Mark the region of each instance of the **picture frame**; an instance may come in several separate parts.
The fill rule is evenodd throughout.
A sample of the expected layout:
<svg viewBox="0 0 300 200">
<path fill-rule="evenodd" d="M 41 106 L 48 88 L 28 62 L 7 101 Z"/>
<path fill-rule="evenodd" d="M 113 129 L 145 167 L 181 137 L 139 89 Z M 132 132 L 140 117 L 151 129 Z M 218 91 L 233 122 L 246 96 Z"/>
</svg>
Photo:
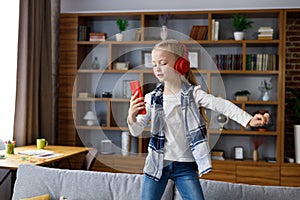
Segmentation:
<svg viewBox="0 0 300 200">
<path fill-rule="evenodd" d="M 145 68 L 152 68 L 152 58 L 151 51 L 142 51 L 142 62 Z"/>
<path fill-rule="evenodd" d="M 235 146 L 234 149 L 234 159 L 237 160 L 243 160 L 244 158 L 244 148 L 241 146 Z"/>
<path fill-rule="evenodd" d="M 190 63 L 190 68 L 198 68 L 199 60 L 199 55 L 198 51 L 189 51 L 188 56 Z"/>
<path fill-rule="evenodd" d="M 123 80 L 123 98 L 131 98 L 132 94 L 130 87 L 130 82 L 134 80 Z"/>
</svg>

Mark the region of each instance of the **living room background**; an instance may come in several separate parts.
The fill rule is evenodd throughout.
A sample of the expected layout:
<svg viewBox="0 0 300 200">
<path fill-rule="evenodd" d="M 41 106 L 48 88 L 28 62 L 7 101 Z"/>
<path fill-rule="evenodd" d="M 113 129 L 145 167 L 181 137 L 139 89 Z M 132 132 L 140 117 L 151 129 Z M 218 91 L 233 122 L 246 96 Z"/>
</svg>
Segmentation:
<svg viewBox="0 0 300 200">
<path fill-rule="evenodd" d="M 271 0 L 266 0 L 262 1 L 258 0 L 245 1 L 239 0 L 229 0 L 225 1 L 215 0 L 188 0 L 183 2 L 182 0 L 172 0 L 166 1 L 154 0 L 150 1 L 132 0 L 128 1 L 116 0 L 112 0 L 108 1 L 104 0 L 89 0 L 87 4 L 86 0 L 61 0 L 61 13 L 74 12 L 101 12 L 136 11 L 140 12 L 147 11 L 157 11 L 182 10 L 186 11 L 191 10 L 221 10 L 244 9 L 259 9 L 282 8 L 299 8 L 300 4 L 300 0 L 287 0 L 283 1 Z"/>
<path fill-rule="evenodd" d="M 162 1 L 154 0 L 149 2 L 137 0 L 130 0 L 128 5 L 128 1 L 116 0 L 107 1 L 101 0 L 89 0 L 87 5 L 87 0 L 61 0 L 61 13 L 76 12 L 121 12 L 134 11 L 138 12 L 156 10 L 161 10 L 165 11 L 172 10 L 195 10 L 196 7 L 198 11 L 199 10 L 217 10 L 240 9 L 258 9 L 281 8 L 300 8 L 300 0 L 288 0 L 280 2 L 273 0 L 260 1 L 258 0 L 248 1 L 244 1 L 236 0 L 226 1 L 226 5 L 220 5 L 220 1 L 216 0 L 204 1 L 201 2 L 193 0 L 189 0 L 184 3 L 178 0 L 170 1 Z M 1 200 L 1 194 L 0 197 Z"/>
</svg>

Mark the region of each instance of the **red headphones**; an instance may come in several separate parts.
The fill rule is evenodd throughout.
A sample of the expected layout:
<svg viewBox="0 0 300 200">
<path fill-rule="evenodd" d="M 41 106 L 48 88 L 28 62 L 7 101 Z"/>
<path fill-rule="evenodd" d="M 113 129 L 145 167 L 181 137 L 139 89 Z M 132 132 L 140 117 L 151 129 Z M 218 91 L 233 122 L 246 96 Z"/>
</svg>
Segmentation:
<svg viewBox="0 0 300 200">
<path fill-rule="evenodd" d="M 174 69 L 182 75 L 184 75 L 190 68 L 190 62 L 186 59 L 182 57 L 179 57 L 176 61 L 174 67 Z"/>
<path fill-rule="evenodd" d="M 182 43 L 179 43 L 182 45 L 184 52 L 184 53 L 183 57 L 180 56 L 176 61 L 174 67 L 174 69 L 182 75 L 184 75 L 190 68 L 190 63 L 188 59 L 188 50 L 186 46 Z"/>
<path fill-rule="evenodd" d="M 179 73 L 182 75 L 186 75 L 185 74 L 190 68 L 190 63 L 188 59 L 188 50 L 184 44 L 180 43 L 182 45 L 184 52 L 184 53 L 183 57 L 179 56 L 174 65 L 174 69 Z M 154 75 L 154 68 L 152 68 L 152 71 Z"/>
</svg>

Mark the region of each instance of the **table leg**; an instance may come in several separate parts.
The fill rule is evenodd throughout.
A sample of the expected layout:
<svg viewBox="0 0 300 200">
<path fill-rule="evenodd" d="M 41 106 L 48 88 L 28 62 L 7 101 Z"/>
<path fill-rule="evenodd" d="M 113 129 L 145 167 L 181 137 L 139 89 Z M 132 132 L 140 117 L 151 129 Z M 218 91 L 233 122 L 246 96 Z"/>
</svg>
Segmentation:
<svg viewBox="0 0 300 200">
<path fill-rule="evenodd" d="M 0 183 L 0 187 L 2 185 L 5 180 L 6 180 L 9 175 L 11 171 L 12 170 L 8 170 L 4 176 L 1 180 Z"/>
<path fill-rule="evenodd" d="M 11 170 L 11 200 L 13 195 L 14 190 L 14 186 L 16 179 L 16 172 L 18 171 L 14 170 Z"/>
<path fill-rule="evenodd" d="M 3 177 L 0 182 L 0 186 L 4 183 L 5 179 L 6 181 L 8 177 L 11 173 L 11 180 L 10 191 L 11 189 L 10 194 L 10 199 L 12 199 L 12 198 L 14 187 L 15 182 L 16 178 L 16 170 L 7 170 L 7 171 Z"/>
</svg>

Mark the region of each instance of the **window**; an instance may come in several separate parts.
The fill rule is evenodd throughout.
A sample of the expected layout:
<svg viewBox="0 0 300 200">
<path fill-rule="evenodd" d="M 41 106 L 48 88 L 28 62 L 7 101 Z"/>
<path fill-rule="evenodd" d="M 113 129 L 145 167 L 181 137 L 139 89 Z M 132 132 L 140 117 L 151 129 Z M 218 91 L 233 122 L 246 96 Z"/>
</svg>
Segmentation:
<svg viewBox="0 0 300 200">
<path fill-rule="evenodd" d="M 0 120 L 1 124 L 0 129 L 0 140 L 11 140 L 13 136 L 14 113 L 15 109 L 16 78 L 17 60 L 18 33 L 19 17 L 19 0 L 11 0 L 7 1 L 1 1 L 0 6 L 0 21 L 1 27 L 0 35 L 1 41 L 0 52 L 1 62 L 0 85 L 0 111 Z"/>
</svg>

